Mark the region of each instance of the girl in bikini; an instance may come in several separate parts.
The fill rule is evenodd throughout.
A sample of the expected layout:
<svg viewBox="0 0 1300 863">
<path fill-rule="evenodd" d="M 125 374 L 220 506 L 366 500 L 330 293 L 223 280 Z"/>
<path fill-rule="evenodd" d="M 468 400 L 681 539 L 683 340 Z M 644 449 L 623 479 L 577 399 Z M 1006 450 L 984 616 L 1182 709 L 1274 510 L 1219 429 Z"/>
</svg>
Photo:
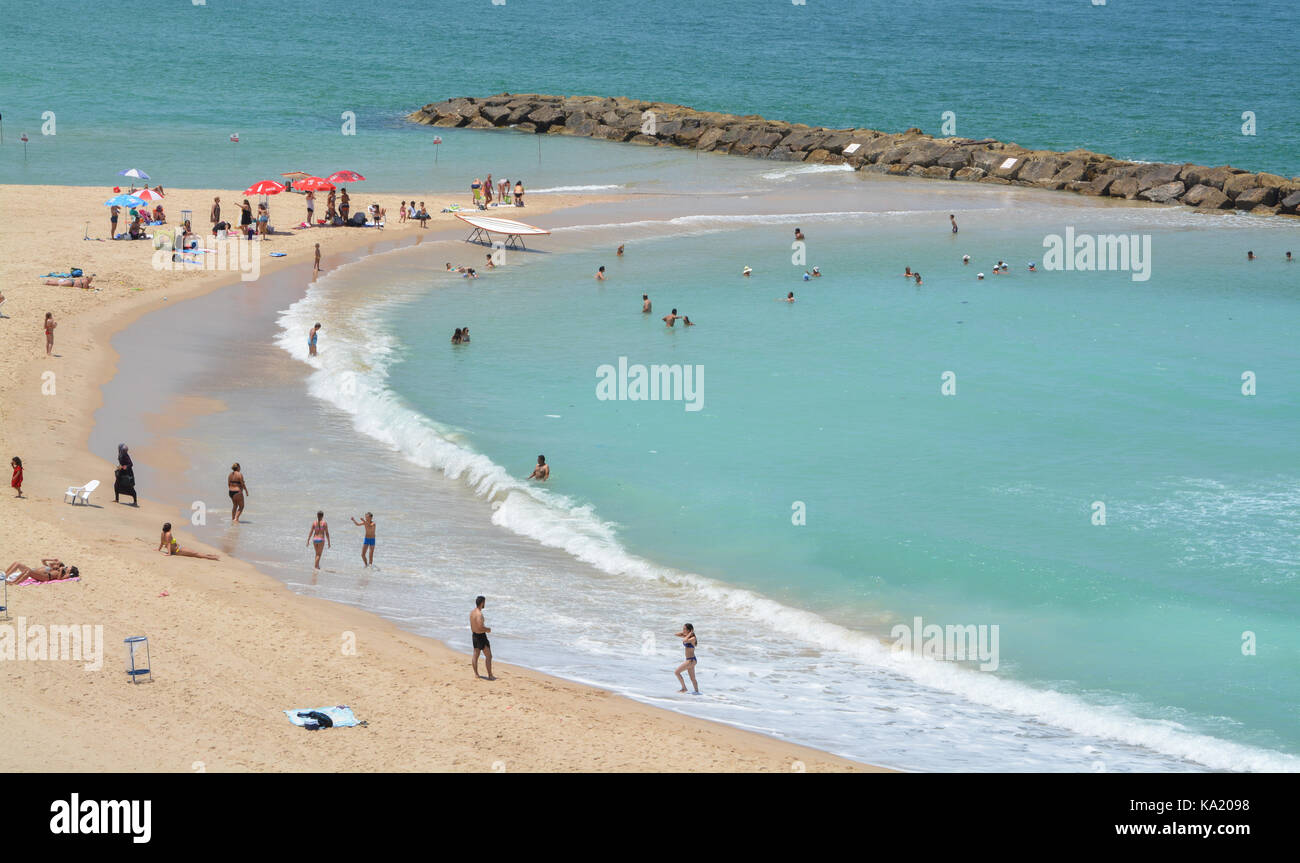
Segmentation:
<svg viewBox="0 0 1300 863">
<path fill-rule="evenodd" d="M 697 661 L 695 653 L 698 644 L 698 640 L 693 627 L 692 623 L 685 623 L 682 630 L 675 635 L 683 640 L 682 644 L 685 650 L 685 660 L 674 672 L 681 687 L 680 692 L 687 692 L 685 682 L 682 677 L 682 672 L 686 671 L 690 678 L 695 694 L 700 694 L 695 672 Z"/>
<path fill-rule="evenodd" d="M 219 560 L 218 556 L 211 554 L 206 554 L 183 548 L 179 544 L 173 537 L 171 531 L 172 527 L 171 523 L 164 523 L 158 550 L 170 556 L 183 556 L 215 560 Z"/>
<path fill-rule="evenodd" d="M 308 544 L 314 546 L 315 560 L 314 569 L 319 570 L 321 558 L 324 548 L 328 545 L 332 546 L 327 523 L 325 520 L 323 511 L 318 511 L 309 533 Z"/>
<path fill-rule="evenodd" d="M 54 340 L 54 330 L 57 325 L 53 318 L 52 312 L 47 312 L 44 322 L 47 352 L 47 356 L 51 356 Z"/>
</svg>

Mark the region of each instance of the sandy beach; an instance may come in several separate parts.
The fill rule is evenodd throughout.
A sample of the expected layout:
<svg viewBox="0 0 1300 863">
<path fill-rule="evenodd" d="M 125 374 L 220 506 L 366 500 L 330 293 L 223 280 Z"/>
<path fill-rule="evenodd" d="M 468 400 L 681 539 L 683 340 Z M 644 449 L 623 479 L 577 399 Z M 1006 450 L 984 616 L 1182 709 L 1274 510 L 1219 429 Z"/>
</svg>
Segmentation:
<svg viewBox="0 0 1300 863">
<path fill-rule="evenodd" d="M 0 507 L 0 543 L 5 563 L 55 556 L 80 568 L 81 581 L 9 588 L 10 624 L 103 626 L 103 668 L 88 672 L 80 661 L 0 661 L 5 690 L 0 716 L 12 733 L 0 759 L 5 771 L 871 771 L 877 768 L 744 731 L 650 707 L 608 693 L 501 663 L 494 683 L 474 679 L 465 654 L 402 630 L 373 614 L 294 594 L 247 564 L 224 556 L 219 562 L 162 556 L 156 551 L 159 524 L 174 511 L 142 497 L 138 508 L 113 504 L 111 464 L 87 451 L 86 443 L 102 386 L 115 372 L 110 336 L 147 312 L 230 284 L 239 274 L 209 270 L 180 274 L 153 269 L 151 242 L 108 242 L 107 187 L 5 186 L 5 201 L 35 201 L 59 219 L 23 219 L 14 205 L 3 209 L 0 279 L 7 302 L 0 310 L 0 437 L 6 457 L 20 455 L 27 473 L 22 500 L 7 489 Z M 428 230 L 397 222 L 397 196 L 357 192 L 356 206 L 377 200 L 389 211 L 389 229 L 315 229 L 274 236 L 259 248 L 262 270 L 310 264 L 314 242 L 321 243 L 324 269 L 378 247 L 461 226 L 450 214 L 437 214 Z M 347 703 L 368 726 L 312 735 L 289 724 L 283 709 Z M 188 208 L 203 235 L 212 198 L 219 194 L 227 214 L 241 195 L 217 189 L 169 189 L 164 204 L 173 225 Z M 148 635 L 154 671 L 153 682 L 132 687 L 123 672 L 123 637 Z M 555 194 L 530 198 L 526 217 L 612 198 Z M 37 275 L 76 267 L 95 275 L 94 290 L 42 285 Z M 66 487 L 100 480 L 90 506 L 74 507 L 62 502 Z M 201 415 L 204 404 L 160 405 L 151 425 L 165 434 L 172 409 Z M 53 356 L 46 358 L 41 323 L 48 310 L 58 323 Z M 300 198 L 272 198 L 272 211 L 300 219 Z M 430 210 L 467 195 L 428 194 Z M 203 549 L 179 528 L 181 544 Z"/>
</svg>

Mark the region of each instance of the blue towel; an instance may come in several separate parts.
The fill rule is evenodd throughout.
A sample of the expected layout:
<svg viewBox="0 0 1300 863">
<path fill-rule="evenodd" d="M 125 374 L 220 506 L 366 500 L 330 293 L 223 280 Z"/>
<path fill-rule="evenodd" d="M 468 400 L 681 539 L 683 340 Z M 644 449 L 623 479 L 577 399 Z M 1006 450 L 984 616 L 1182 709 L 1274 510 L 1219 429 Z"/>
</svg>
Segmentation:
<svg viewBox="0 0 1300 863">
<path fill-rule="evenodd" d="M 360 724 L 351 709 L 344 705 L 327 707 L 307 708 L 296 710 L 284 710 L 286 715 L 293 724 L 302 727 L 308 724 L 311 720 L 307 718 L 298 716 L 297 714 L 312 711 L 320 712 L 330 717 L 335 727 L 352 727 Z"/>
</svg>

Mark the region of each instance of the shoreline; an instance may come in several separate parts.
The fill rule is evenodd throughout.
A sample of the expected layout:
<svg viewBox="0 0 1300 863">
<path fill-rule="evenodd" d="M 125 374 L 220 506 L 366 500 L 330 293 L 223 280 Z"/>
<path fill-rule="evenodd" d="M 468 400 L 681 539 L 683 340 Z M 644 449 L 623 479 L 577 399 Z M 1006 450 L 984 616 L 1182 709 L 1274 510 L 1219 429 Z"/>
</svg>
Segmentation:
<svg viewBox="0 0 1300 863">
<path fill-rule="evenodd" d="M 30 621 L 87 623 L 104 626 L 104 671 L 120 674 L 121 637 L 150 635 L 157 681 L 142 688 L 119 684 L 67 662 L 0 666 L 11 690 L 0 716 L 29 730 L 0 759 L 8 770 L 197 770 L 333 770 L 494 770 L 502 762 L 506 770 L 753 771 L 877 771 L 881 769 L 752 732 L 652 707 L 600 690 L 499 662 L 509 688 L 475 681 L 463 670 L 468 656 L 359 609 L 294 593 L 247 562 L 227 557 L 216 563 L 157 555 L 151 537 L 172 509 L 145 498 L 138 509 L 113 505 L 103 484 L 87 508 L 65 509 L 58 492 L 85 477 L 112 477 L 111 465 L 88 450 L 94 413 L 102 406 L 102 388 L 118 371 L 111 337 L 161 305 L 218 291 L 238 281 L 238 273 L 202 272 L 183 288 L 142 267 L 136 272 L 109 271 L 127 283 L 96 292 L 25 284 L 8 291 L 0 347 L 18 357 L 23 323 L 40 326 L 28 300 L 39 291 L 60 322 L 54 357 L 8 363 L 1 382 L 5 442 L 27 465 L 26 499 L 6 502 L 0 540 L 22 561 L 53 554 L 82 567 L 82 582 L 17 588 L 10 595 L 11 612 Z M 319 743 L 284 720 L 281 709 L 348 702 L 371 727 L 330 733 Z M 405 244 L 392 228 L 381 235 L 358 230 L 331 244 L 324 261 Z M 82 731 L 81 712 L 126 716 L 110 748 Z M 50 251 L 32 245 L 6 260 L 0 273 L 17 286 L 36 255 Z M 552 207 L 532 206 L 529 215 L 607 200 L 609 196 L 547 196 Z M 45 365 L 57 369 L 54 399 L 29 385 L 42 380 Z M 193 720 L 197 715 L 239 722 L 239 731 Z M 291 257 L 267 263 L 273 272 L 307 265 Z M 50 187 L 87 198 L 103 195 L 90 187 Z M 351 656 L 339 651 L 339 638 L 353 635 L 358 646 Z M 147 246 L 123 242 L 110 250 L 138 249 L 143 258 Z"/>
</svg>

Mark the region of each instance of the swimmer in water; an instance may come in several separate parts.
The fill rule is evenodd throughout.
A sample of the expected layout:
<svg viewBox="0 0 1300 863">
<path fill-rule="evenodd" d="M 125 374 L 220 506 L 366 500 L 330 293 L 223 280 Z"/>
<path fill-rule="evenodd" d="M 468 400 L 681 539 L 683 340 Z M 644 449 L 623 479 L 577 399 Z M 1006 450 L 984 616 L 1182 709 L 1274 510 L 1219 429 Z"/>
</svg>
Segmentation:
<svg viewBox="0 0 1300 863">
<path fill-rule="evenodd" d="M 815 266 L 812 269 L 812 278 L 818 278 L 822 275 L 820 272 L 819 267 Z"/>
<path fill-rule="evenodd" d="M 617 249 L 616 254 L 618 257 L 622 257 L 624 254 L 624 245 L 620 244 Z"/>
<path fill-rule="evenodd" d="M 908 278 L 914 278 L 914 274 L 911 270 L 910 266 L 907 266 L 903 275 L 903 277 Z"/>
<path fill-rule="evenodd" d="M 1029 272 L 1037 272 L 1035 262 L 1029 262 L 1028 266 L 1027 268 Z"/>
<path fill-rule="evenodd" d="M 962 259 L 963 265 L 969 265 L 970 261 L 970 256 L 968 255 L 964 255 Z"/>
<path fill-rule="evenodd" d="M 983 272 L 977 274 L 977 279 L 980 280 L 984 280 L 985 276 Z"/>
<path fill-rule="evenodd" d="M 643 299 L 642 313 L 651 313 L 651 302 L 647 294 L 643 294 L 642 301 Z"/>
<path fill-rule="evenodd" d="M 783 301 L 789 303 L 795 302 L 794 294 L 792 291 L 787 294 L 787 297 L 783 298 L 776 298 L 777 301 Z"/>
<path fill-rule="evenodd" d="M 529 478 L 531 480 L 548 481 L 551 468 L 546 464 L 545 455 L 539 455 L 537 465 Z"/>
<path fill-rule="evenodd" d="M 594 277 L 596 280 L 600 280 L 602 281 L 606 279 L 604 266 L 600 266 Z"/>
<path fill-rule="evenodd" d="M 919 271 L 914 273 L 915 281 L 915 285 L 919 286 L 923 284 L 921 275 Z"/>
<path fill-rule="evenodd" d="M 749 266 L 745 266 L 742 272 L 742 276 L 747 277 L 751 277 L 752 270 Z"/>
<path fill-rule="evenodd" d="M 683 316 L 684 326 L 690 327 L 695 325 L 689 318 L 688 316 Z"/>
<path fill-rule="evenodd" d="M 1248 251 L 1247 254 L 1247 258 L 1250 262 L 1251 261 L 1255 260 L 1255 256 L 1253 252 L 1254 251 Z"/>
<path fill-rule="evenodd" d="M 661 318 L 669 328 L 673 327 L 679 316 L 676 308 L 673 308 L 670 314 Z"/>
<path fill-rule="evenodd" d="M 799 227 L 795 227 L 795 241 L 804 241 L 805 237 L 803 233 Z"/>
</svg>

